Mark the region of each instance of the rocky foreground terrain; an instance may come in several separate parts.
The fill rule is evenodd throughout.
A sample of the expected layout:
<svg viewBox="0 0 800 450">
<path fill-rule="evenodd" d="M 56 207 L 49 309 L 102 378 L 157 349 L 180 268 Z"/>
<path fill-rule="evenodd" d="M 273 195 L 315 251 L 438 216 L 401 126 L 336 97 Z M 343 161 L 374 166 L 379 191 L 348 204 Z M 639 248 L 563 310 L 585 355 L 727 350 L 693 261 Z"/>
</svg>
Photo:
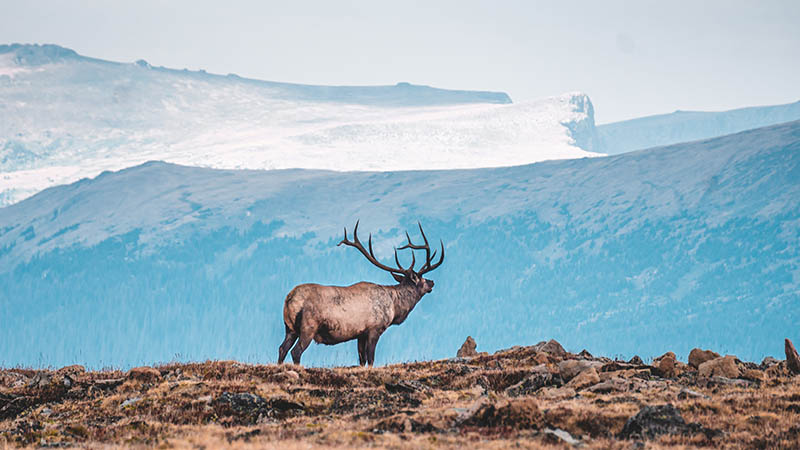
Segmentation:
<svg viewBox="0 0 800 450">
<path fill-rule="evenodd" d="M 492 355 L 475 353 L 474 341 L 468 339 L 456 358 L 372 368 L 308 368 L 292 365 L 248 365 L 230 361 L 176 364 L 119 371 L 86 372 L 80 365 L 53 370 L 0 369 L 0 448 L 21 446 L 44 447 L 98 447 L 131 446 L 169 448 L 266 447 L 409 447 L 420 448 L 479 447 L 483 448 L 569 446 L 592 448 L 728 447 L 800 448 L 800 359 L 787 339 L 785 362 L 769 358 L 758 364 L 700 349 L 693 350 L 686 365 L 669 352 L 647 364 L 636 356 L 630 362 L 567 352 L 555 341 L 500 351 Z"/>
</svg>

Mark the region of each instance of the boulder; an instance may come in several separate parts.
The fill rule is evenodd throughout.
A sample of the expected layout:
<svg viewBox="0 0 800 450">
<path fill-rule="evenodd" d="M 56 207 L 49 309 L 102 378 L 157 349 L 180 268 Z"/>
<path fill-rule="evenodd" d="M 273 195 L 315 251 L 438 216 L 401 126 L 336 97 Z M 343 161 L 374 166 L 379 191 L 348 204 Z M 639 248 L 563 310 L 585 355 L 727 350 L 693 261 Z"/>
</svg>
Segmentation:
<svg viewBox="0 0 800 450">
<path fill-rule="evenodd" d="M 597 370 L 593 367 L 591 367 L 581 372 L 570 381 L 567 386 L 572 388 L 578 390 L 600 383 L 600 379 Z"/>
<path fill-rule="evenodd" d="M 787 367 L 791 373 L 795 375 L 800 374 L 800 357 L 792 342 L 787 338 L 785 341 L 785 350 Z"/>
<path fill-rule="evenodd" d="M 611 378 L 611 379 L 595 384 L 587 388 L 586 390 L 592 392 L 598 393 L 623 392 L 629 391 L 633 384 L 633 382 L 620 378 Z"/>
<path fill-rule="evenodd" d="M 536 371 L 518 383 L 506 389 L 505 393 L 509 396 L 514 397 L 533 394 L 540 389 L 546 386 L 562 386 L 562 381 L 558 376 L 554 376 L 545 369 L 545 371 Z"/>
<path fill-rule="evenodd" d="M 672 352 L 668 352 L 670 353 L 663 356 L 658 362 L 657 367 L 663 376 L 670 378 L 675 377 L 677 374 L 676 368 L 677 362 Z"/>
<path fill-rule="evenodd" d="M 703 362 L 698 368 L 698 376 L 708 378 L 718 376 L 732 379 L 740 377 L 740 371 L 736 363 L 736 357 L 729 355 L 724 357 L 720 357 L 715 359 Z"/>
<path fill-rule="evenodd" d="M 628 361 L 629 364 L 638 365 L 644 365 L 644 363 L 642 359 L 637 355 L 636 355 Z"/>
<path fill-rule="evenodd" d="M 563 347 L 555 340 L 552 339 L 548 341 L 539 343 L 534 347 L 536 351 L 541 352 L 547 353 L 556 356 L 566 356 L 567 353 Z"/>
<path fill-rule="evenodd" d="M 690 353 L 688 359 L 689 365 L 696 369 L 699 369 L 699 366 L 703 363 L 720 357 L 719 354 L 710 350 L 702 350 L 698 348 L 694 348 Z"/>
<path fill-rule="evenodd" d="M 558 366 L 559 374 L 564 381 L 568 381 L 575 377 L 582 372 L 591 368 L 599 370 L 603 367 L 603 363 L 597 361 L 587 360 L 566 360 L 559 363 Z"/>
<path fill-rule="evenodd" d="M 740 378 L 747 379 L 745 380 L 755 381 L 759 382 L 764 381 L 765 377 L 764 372 L 760 370 L 752 369 L 742 369 L 741 372 Z"/>
<path fill-rule="evenodd" d="M 469 335 L 465 341 L 457 352 L 457 357 L 461 358 L 472 357 L 477 356 L 476 347 L 476 343 L 474 339 Z"/>
<path fill-rule="evenodd" d="M 140 367 L 136 367 L 129 370 L 126 376 L 127 379 L 140 381 L 148 383 L 153 383 L 158 381 L 161 379 L 161 375 L 159 371 L 151 367 L 145 366 Z"/>
</svg>

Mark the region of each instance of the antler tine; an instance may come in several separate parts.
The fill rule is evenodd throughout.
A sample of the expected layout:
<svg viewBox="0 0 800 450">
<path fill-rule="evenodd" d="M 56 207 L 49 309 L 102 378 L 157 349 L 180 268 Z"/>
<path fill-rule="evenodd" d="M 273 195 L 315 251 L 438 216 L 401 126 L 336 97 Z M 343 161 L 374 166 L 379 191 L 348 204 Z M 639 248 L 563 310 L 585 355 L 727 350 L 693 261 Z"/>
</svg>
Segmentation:
<svg viewBox="0 0 800 450">
<path fill-rule="evenodd" d="M 412 262 L 409 268 L 403 268 L 403 267 L 399 261 L 398 253 L 397 252 L 398 248 L 395 248 L 394 254 L 396 263 L 398 267 L 405 271 L 411 270 L 413 271 L 415 264 L 415 256 L 413 250 L 412 251 Z"/>
<path fill-rule="evenodd" d="M 372 250 L 371 233 L 369 237 L 369 251 L 364 248 L 357 235 L 357 231 L 359 222 L 358 220 L 354 228 L 353 241 L 349 241 L 347 237 L 346 226 L 344 230 L 344 238 L 338 245 L 344 244 L 355 248 L 372 263 L 372 264 L 381 269 L 399 275 L 405 275 L 406 271 L 400 267 L 399 269 L 390 267 L 380 263 L 374 255 Z"/>
<path fill-rule="evenodd" d="M 430 265 L 430 262 L 421 268 L 419 275 L 429 272 L 439 267 L 443 262 L 445 255 L 445 250 L 444 246 L 443 241 L 440 240 L 441 248 L 441 252 L 440 256 L 439 261 L 432 265 Z"/>
</svg>

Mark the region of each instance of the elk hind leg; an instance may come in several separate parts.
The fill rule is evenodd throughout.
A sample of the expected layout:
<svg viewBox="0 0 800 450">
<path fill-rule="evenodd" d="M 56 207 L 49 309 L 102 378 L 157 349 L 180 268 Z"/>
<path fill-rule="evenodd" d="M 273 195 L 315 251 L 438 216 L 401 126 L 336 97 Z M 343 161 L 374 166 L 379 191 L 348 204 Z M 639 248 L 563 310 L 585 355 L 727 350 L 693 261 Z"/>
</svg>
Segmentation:
<svg viewBox="0 0 800 450">
<path fill-rule="evenodd" d="M 364 366 L 367 361 L 366 355 L 367 337 L 366 335 L 362 335 L 358 337 L 358 347 L 359 365 Z"/>
<path fill-rule="evenodd" d="M 300 364 L 300 359 L 302 354 L 310 344 L 315 333 L 307 328 L 304 328 L 300 333 L 299 339 L 294 347 L 291 352 L 292 357 L 294 364 Z"/>
<path fill-rule="evenodd" d="M 286 335 L 284 340 L 282 344 L 280 345 L 279 350 L 278 364 L 283 363 L 287 354 L 298 338 L 298 334 L 294 332 L 286 325 Z"/>
</svg>

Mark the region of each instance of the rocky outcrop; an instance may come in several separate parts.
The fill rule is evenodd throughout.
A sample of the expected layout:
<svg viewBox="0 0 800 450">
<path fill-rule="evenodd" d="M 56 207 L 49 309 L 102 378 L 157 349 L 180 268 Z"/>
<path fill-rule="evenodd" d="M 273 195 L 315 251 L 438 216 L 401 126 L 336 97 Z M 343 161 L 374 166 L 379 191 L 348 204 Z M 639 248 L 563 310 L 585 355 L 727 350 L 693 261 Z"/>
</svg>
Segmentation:
<svg viewBox="0 0 800 450">
<path fill-rule="evenodd" d="M 696 369 L 699 369 L 699 366 L 703 363 L 720 357 L 719 354 L 710 350 L 703 350 L 696 348 L 691 351 L 689 355 L 688 360 L 689 365 Z"/>
<path fill-rule="evenodd" d="M 785 350 L 787 367 L 792 374 L 800 374 L 800 357 L 792 342 L 787 338 L 785 341 Z"/>
<path fill-rule="evenodd" d="M 161 377 L 160 371 L 151 367 L 145 366 L 140 367 L 136 367 L 129 370 L 126 376 L 127 379 L 132 380 L 136 380 L 149 383 L 160 381 Z"/>
<path fill-rule="evenodd" d="M 591 360 L 566 360 L 559 363 L 558 366 L 559 374 L 564 381 L 569 381 L 584 371 L 593 368 L 599 370 L 603 367 L 603 363 Z"/>
<path fill-rule="evenodd" d="M 741 373 L 736 363 L 736 357 L 729 355 L 724 357 L 720 357 L 700 364 L 698 370 L 698 376 L 707 378 L 717 376 L 733 379 L 739 377 Z"/>
<path fill-rule="evenodd" d="M 465 341 L 457 352 L 457 357 L 461 358 L 477 356 L 476 348 L 477 346 L 475 340 L 469 335 Z"/>
<path fill-rule="evenodd" d="M 577 390 L 592 386 L 599 383 L 601 381 L 597 371 L 594 367 L 591 367 L 581 372 L 570 381 L 567 386 Z"/>
<path fill-rule="evenodd" d="M 541 342 L 535 345 L 534 348 L 537 352 L 542 352 L 561 357 L 565 356 L 567 353 L 565 349 L 556 340 L 552 339 L 546 342 Z"/>
</svg>

